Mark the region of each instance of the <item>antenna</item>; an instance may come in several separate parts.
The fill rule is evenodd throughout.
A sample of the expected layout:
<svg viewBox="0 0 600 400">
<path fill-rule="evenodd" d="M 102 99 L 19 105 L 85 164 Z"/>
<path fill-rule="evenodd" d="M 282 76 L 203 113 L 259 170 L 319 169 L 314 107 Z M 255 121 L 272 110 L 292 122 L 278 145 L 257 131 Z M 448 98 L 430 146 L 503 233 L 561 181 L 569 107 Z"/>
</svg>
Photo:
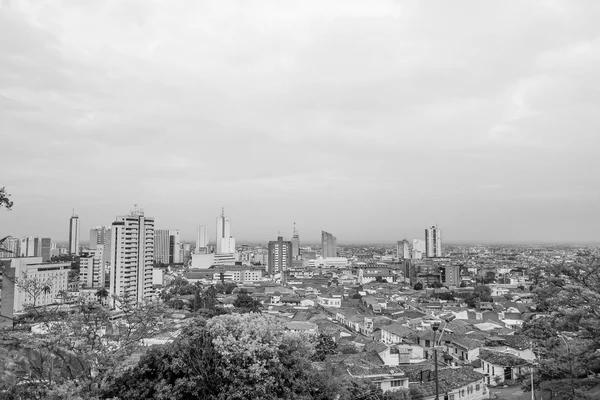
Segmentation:
<svg viewBox="0 0 600 400">
<path fill-rule="evenodd" d="M 222 212 L 221 216 L 224 217 L 224 207 L 222 207 Z"/>
<path fill-rule="evenodd" d="M 293 236 L 297 236 L 296 225 L 295 221 L 293 224 Z"/>
</svg>

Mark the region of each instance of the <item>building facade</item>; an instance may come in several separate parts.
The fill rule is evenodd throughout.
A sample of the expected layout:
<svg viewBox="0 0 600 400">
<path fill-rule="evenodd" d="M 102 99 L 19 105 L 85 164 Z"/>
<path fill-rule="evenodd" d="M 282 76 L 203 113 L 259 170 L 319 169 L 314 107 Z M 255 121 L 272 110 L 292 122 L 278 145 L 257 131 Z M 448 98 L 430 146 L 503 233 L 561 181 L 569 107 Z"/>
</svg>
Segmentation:
<svg viewBox="0 0 600 400">
<path fill-rule="evenodd" d="M 268 272 L 271 276 L 277 273 L 284 273 L 290 269 L 292 265 L 292 241 L 283 241 L 283 237 L 279 236 L 277 241 L 270 241 L 268 244 Z"/>
<path fill-rule="evenodd" d="M 322 230 L 322 238 L 321 242 L 322 248 L 322 257 L 325 258 L 333 257 L 337 257 L 337 239 L 331 234 Z"/>
<path fill-rule="evenodd" d="M 79 279 L 80 288 L 104 288 L 106 283 L 105 264 L 105 258 L 104 245 L 97 244 L 94 249 L 84 250 L 80 257 L 80 281 Z"/>
<path fill-rule="evenodd" d="M 442 252 L 441 233 L 440 229 L 436 226 L 432 226 L 432 227 L 425 229 L 426 256 L 430 258 L 433 257 L 442 257 Z"/>
<path fill-rule="evenodd" d="M 410 253 L 409 244 L 408 240 L 404 239 L 405 240 L 399 241 L 397 243 L 397 258 L 400 259 L 409 259 L 411 258 Z"/>
<path fill-rule="evenodd" d="M 78 215 L 74 214 L 70 217 L 69 236 L 69 254 L 75 255 L 79 255 L 79 233 L 80 223 Z"/>
<path fill-rule="evenodd" d="M 230 241 L 224 241 L 221 239 L 227 239 L 231 238 L 231 219 L 224 216 L 224 210 L 222 213 L 217 219 L 216 228 L 216 253 L 221 254 L 225 252 L 223 250 L 230 251 Z M 229 247 L 226 249 L 222 249 L 224 244 Z M 235 251 L 235 244 L 234 245 L 234 253 Z"/>
<path fill-rule="evenodd" d="M 130 215 L 118 217 L 112 225 L 111 232 L 111 266 L 109 290 L 111 295 L 121 296 L 139 302 L 152 296 L 152 275 L 154 256 L 154 218 L 146 217 L 142 211 L 133 211 Z"/>
<path fill-rule="evenodd" d="M 198 228 L 196 245 L 195 254 L 204 254 L 208 253 L 209 240 L 208 231 L 208 225 L 199 225 Z"/>
</svg>

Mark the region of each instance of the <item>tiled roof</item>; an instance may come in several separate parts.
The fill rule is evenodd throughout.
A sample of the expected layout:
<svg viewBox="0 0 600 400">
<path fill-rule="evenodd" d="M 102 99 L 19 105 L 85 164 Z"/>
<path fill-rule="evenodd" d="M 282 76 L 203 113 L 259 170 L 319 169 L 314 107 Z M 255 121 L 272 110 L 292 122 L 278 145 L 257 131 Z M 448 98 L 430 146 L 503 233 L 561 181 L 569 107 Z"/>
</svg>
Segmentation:
<svg viewBox="0 0 600 400">
<path fill-rule="evenodd" d="M 473 369 L 469 367 L 465 367 L 461 368 L 455 368 L 443 369 L 438 371 L 439 380 L 439 392 L 444 393 L 464 387 L 466 385 L 478 383 L 483 379 L 484 375 L 480 373 L 473 371 Z M 417 386 L 425 392 L 425 396 L 430 396 L 435 394 L 435 375 L 433 371 L 431 374 L 432 380 L 425 382 L 417 382 L 409 384 L 412 386 Z"/>
<path fill-rule="evenodd" d="M 528 364 L 528 361 L 512 354 L 482 349 L 480 352 L 479 359 L 488 363 L 503 367 L 512 367 L 526 365 Z"/>
<path fill-rule="evenodd" d="M 414 338 L 416 336 L 417 332 L 414 330 L 408 327 L 402 325 L 398 323 L 394 323 L 389 325 L 381 327 L 381 331 L 386 331 L 390 333 L 394 334 L 400 337 L 410 337 Z"/>
</svg>

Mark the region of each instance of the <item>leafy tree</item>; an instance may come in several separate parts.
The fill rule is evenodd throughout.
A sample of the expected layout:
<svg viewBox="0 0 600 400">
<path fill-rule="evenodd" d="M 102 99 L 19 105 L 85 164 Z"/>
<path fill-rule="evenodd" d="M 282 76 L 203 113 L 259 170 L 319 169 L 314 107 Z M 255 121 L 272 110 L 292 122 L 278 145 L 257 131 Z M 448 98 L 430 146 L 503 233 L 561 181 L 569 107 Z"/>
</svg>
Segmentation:
<svg viewBox="0 0 600 400">
<path fill-rule="evenodd" d="M 261 308 L 261 305 L 259 301 L 251 297 L 245 290 L 241 290 L 238 295 L 233 305 L 242 312 L 259 312 Z"/>
<path fill-rule="evenodd" d="M 423 284 L 421 282 L 417 282 L 414 286 L 414 290 L 423 290 Z"/>
<path fill-rule="evenodd" d="M 331 336 L 323 333 L 318 334 L 320 335 L 315 336 L 312 340 L 314 344 L 315 348 L 315 353 L 311 359 L 314 361 L 324 361 L 328 355 L 332 355 L 337 353 L 337 348 L 338 346 Z"/>
<path fill-rule="evenodd" d="M 487 271 L 485 274 L 483 279 L 484 283 L 494 283 L 496 280 L 495 272 L 491 271 Z"/>
<path fill-rule="evenodd" d="M 3 332 L 2 339 L 17 357 L 6 363 L 0 359 L 0 375 L 0 388 L 15 398 L 35 398 L 44 399 L 56 397 L 89 398 L 99 393 L 100 388 L 108 372 L 122 371 L 125 366 L 124 361 L 142 346 L 140 340 L 158 333 L 157 324 L 161 317 L 163 311 L 153 303 L 134 304 L 126 299 L 114 298 L 120 309 L 121 319 L 113 321 L 111 313 L 96 302 L 83 300 L 78 303 L 75 311 L 70 313 L 58 313 L 51 310 L 39 315 L 37 327 L 43 334 L 38 334 L 17 330 Z"/>
<path fill-rule="evenodd" d="M 0 208 L 5 208 L 9 211 L 11 209 L 13 205 L 13 201 L 10 200 L 11 195 L 6 192 L 5 187 L 1 187 L 0 190 Z"/>
<path fill-rule="evenodd" d="M 237 284 L 232 282 L 220 282 L 215 285 L 216 292 L 218 293 L 227 294 L 231 294 L 236 287 L 237 289 Z"/>
</svg>

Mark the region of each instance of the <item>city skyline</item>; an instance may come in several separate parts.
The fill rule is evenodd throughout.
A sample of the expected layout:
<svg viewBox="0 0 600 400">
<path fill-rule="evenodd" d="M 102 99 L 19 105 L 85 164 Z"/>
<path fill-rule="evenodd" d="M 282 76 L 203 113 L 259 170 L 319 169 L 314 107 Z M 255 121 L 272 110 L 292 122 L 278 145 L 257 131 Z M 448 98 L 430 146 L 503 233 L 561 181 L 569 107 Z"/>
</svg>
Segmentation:
<svg viewBox="0 0 600 400">
<path fill-rule="evenodd" d="M 15 205 L 0 217 L 0 235 L 53 237 L 57 241 L 67 237 L 65 218 L 73 207 L 81 217 L 81 233 L 98 224 L 109 224 L 116 213 L 141 203 L 162 229 L 178 229 L 191 242 L 198 224 L 211 224 L 223 205 L 234 221 L 236 240 L 271 240 L 297 221 L 302 240 L 317 242 L 321 228 L 334 232 L 340 241 L 393 241 L 422 236 L 423 229 L 435 222 L 444 230 L 445 242 L 530 243 L 598 242 L 597 224 L 589 221 L 598 214 L 600 179 L 596 173 L 600 117 L 596 110 L 600 99 L 592 88 L 600 76 L 599 3 L 570 1 L 491 3 L 467 0 L 459 2 L 332 1 L 326 5 L 315 2 L 263 2 L 233 5 L 226 2 L 57 2 L 4 1 L 0 3 L 0 39 L 0 72 L 0 131 L 4 135 L 2 181 Z"/>
</svg>

